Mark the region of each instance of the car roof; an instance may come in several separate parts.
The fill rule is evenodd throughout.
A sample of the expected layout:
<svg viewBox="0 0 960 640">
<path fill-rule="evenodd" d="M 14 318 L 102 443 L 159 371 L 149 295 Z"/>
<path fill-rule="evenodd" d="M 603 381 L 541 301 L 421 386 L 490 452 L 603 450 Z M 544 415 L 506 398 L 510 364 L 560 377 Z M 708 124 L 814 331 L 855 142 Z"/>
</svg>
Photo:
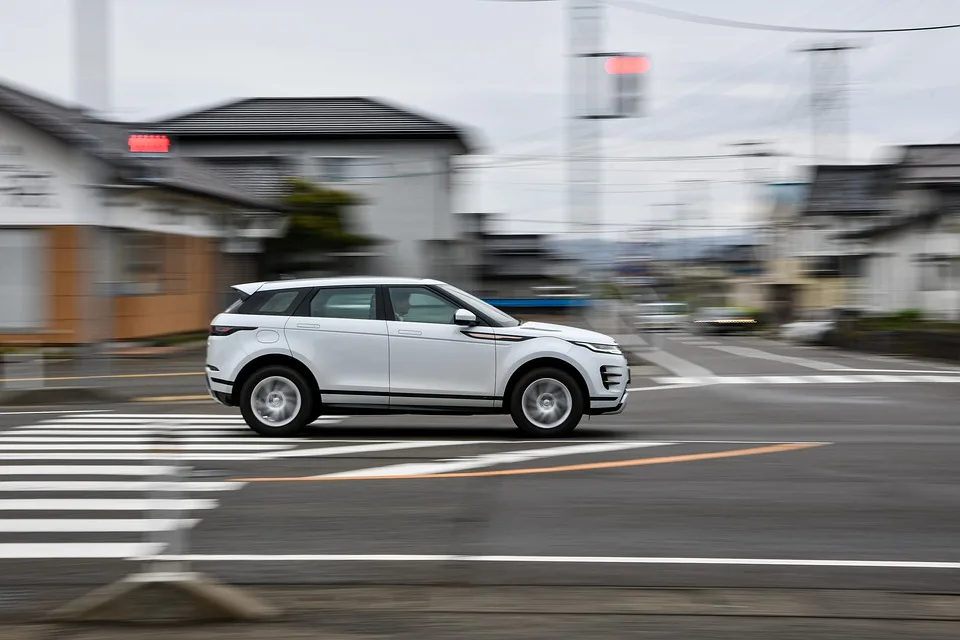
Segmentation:
<svg viewBox="0 0 960 640">
<path fill-rule="evenodd" d="M 288 279 L 236 285 L 233 287 L 244 291 L 259 290 L 273 290 L 295 288 L 341 286 L 408 285 L 432 285 L 443 284 L 443 282 L 431 279 L 413 278 L 367 276 L 352 276 L 350 277 L 333 277 Z"/>
</svg>

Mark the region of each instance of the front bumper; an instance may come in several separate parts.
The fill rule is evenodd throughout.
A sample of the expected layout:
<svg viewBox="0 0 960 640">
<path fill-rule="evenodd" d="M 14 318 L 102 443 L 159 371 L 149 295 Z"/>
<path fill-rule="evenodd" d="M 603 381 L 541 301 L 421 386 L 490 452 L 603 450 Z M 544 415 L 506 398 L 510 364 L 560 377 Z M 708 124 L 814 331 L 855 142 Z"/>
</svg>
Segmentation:
<svg viewBox="0 0 960 640">
<path fill-rule="evenodd" d="M 632 381 L 632 374 L 628 365 L 626 368 L 626 381 L 621 392 L 620 398 L 599 398 L 591 399 L 590 407 L 586 414 L 591 416 L 596 415 L 617 415 L 623 412 L 629 395 L 628 389 Z M 616 403 L 611 405 L 611 402 Z"/>
</svg>

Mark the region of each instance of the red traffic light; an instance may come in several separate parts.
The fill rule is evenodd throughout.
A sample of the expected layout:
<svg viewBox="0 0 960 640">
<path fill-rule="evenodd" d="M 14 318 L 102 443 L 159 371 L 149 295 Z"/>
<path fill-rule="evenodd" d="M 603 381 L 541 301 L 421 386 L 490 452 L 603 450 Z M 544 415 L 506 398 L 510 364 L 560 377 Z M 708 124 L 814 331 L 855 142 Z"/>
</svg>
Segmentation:
<svg viewBox="0 0 960 640">
<path fill-rule="evenodd" d="M 168 136 L 164 135 L 142 134 L 136 134 L 128 136 L 128 145 L 130 153 L 140 153 L 163 154 L 169 153 L 170 149 L 170 140 Z"/>
<path fill-rule="evenodd" d="M 616 75 L 625 74 L 642 74 L 648 72 L 651 66 L 649 58 L 642 56 L 633 56 L 629 57 L 623 56 L 619 56 L 608 59 L 605 64 L 605 69 L 608 74 Z"/>
</svg>

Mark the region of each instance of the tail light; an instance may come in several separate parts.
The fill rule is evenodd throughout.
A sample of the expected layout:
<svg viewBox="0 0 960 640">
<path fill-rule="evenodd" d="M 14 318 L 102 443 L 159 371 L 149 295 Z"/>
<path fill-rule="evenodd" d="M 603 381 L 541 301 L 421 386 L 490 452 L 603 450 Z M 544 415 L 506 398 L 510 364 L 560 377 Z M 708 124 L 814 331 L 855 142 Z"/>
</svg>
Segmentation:
<svg viewBox="0 0 960 640">
<path fill-rule="evenodd" d="M 257 327 L 235 326 L 211 325 L 209 333 L 210 336 L 228 336 L 238 332 L 245 331 L 255 330 Z"/>
</svg>

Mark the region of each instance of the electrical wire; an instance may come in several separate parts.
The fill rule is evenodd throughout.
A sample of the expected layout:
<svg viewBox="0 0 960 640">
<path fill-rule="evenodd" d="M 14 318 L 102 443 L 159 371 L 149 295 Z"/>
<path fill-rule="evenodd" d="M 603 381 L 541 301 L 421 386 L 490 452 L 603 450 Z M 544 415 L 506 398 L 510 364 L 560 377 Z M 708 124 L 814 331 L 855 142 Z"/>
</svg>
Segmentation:
<svg viewBox="0 0 960 640">
<path fill-rule="evenodd" d="M 637 0 L 604 0 L 604 2 L 622 8 L 680 21 L 724 27 L 754 30 L 803 33 L 850 34 L 883 34 L 946 30 L 960 28 L 960 23 L 952 23 L 936 25 L 882 29 L 845 29 L 810 27 L 802 27 L 740 21 L 714 17 L 673 9 L 662 7 Z"/>
</svg>

